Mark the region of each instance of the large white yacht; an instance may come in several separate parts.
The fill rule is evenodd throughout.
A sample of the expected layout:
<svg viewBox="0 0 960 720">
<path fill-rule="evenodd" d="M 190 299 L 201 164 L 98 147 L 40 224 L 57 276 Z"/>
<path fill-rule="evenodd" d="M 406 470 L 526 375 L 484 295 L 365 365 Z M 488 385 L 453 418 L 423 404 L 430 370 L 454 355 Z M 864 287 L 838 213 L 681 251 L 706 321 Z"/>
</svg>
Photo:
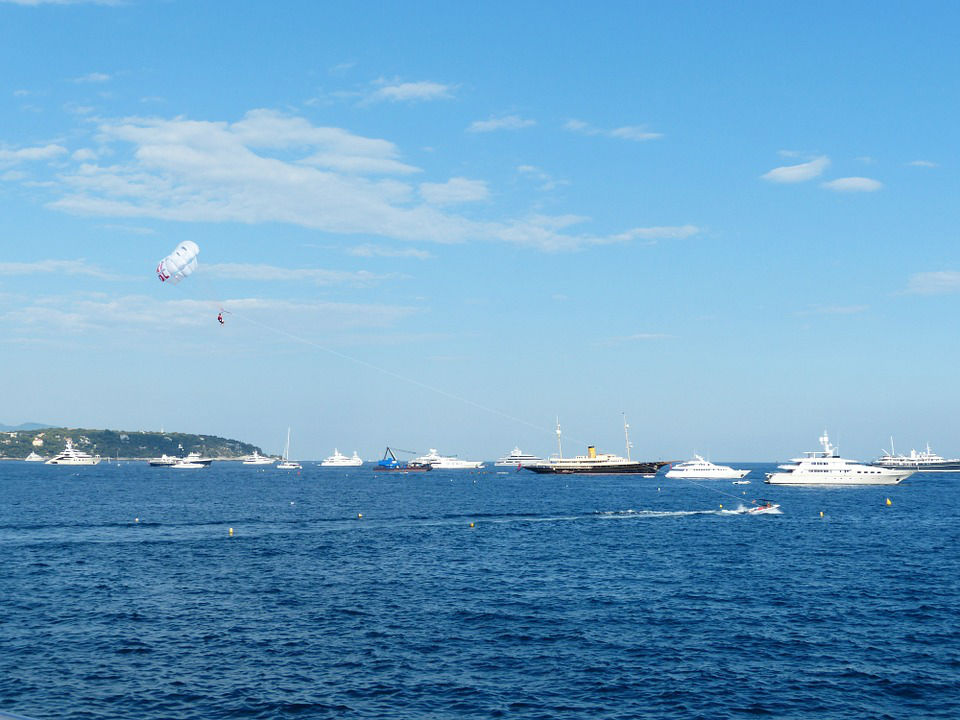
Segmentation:
<svg viewBox="0 0 960 720">
<path fill-rule="evenodd" d="M 262 456 L 255 450 L 252 454 L 242 459 L 242 463 L 246 465 L 271 465 L 277 462 L 275 458 L 267 456 Z"/>
<path fill-rule="evenodd" d="M 779 472 L 767 473 L 765 482 L 770 484 L 791 485 L 888 485 L 897 484 L 914 473 L 915 470 L 892 469 L 863 464 L 856 461 L 840 458 L 837 450 L 830 442 L 826 430 L 819 440 L 824 450 L 804 452 L 804 458 L 794 458 L 790 462 L 778 466 Z"/>
<path fill-rule="evenodd" d="M 429 466 L 435 469 L 447 470 L 448 469 L 479 469 L 484 467 L 483 461 L 475 461 L 463 460 L 453 456 L 441 456 L 436 449 L 431 448 L 428 453 L 410 461 L 408 465 L 415 466 Z"/>
<path fill-rule="evenodd" d="M 101 459 L 99 455 L 91 455 L 85 452 L 78 450 L 72 446 L 72 440 L 67 437 L 65 449 L 57 455 L 46 461 L 46 464 L 63 465 L 96 465 L 100 463 Z"/>
<path fill-rule="evenodd" d="M 544 461 L 540 457 L 523 452 L 519 447 L 515 447 L 509 454 L 498 459 L 494 464 L 495 466 L 506 467 L 523 467 Z"/>
<path fill-rule="evenodd" d="M 735 469 L 731 467 L 717 465 L 695 454 L 694 459 L 674 464 L 665 475 L 668 478 L 699 479 L 739 479 L 749 474 L 750 470 Z"/>
<path fill-rule="evenodd" d="M 881 467 L 897 469 L 906 468 L 924 472 L 960 472 L 960 458 L 948 459 L 933 452 L 928 442 L 925 451 L 918 452 L 913 448 L 909 455 L 896 455 L 893 444 L 893 439 L 891 436 L 891 448 L 888 453 L 885 449 L 883 455 L 871 464 Z"/>
<path fill-rule="evenodd" d="M 322 467 L 358 467 L 363 465 L 363 461 L 355 450 L 353 456 L 349 457 L 341 453 L 335 447 L 334 454 L 324 459 L 320 464 Z"/>
</svg>

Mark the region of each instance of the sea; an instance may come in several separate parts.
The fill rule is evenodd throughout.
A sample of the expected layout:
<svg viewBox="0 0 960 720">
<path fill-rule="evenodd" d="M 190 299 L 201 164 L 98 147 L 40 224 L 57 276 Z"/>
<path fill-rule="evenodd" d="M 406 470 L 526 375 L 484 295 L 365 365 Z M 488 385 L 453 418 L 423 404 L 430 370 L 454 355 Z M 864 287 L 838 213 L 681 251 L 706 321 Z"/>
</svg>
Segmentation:
<svg viewBox="0 0 960 720">
<path fill-rule="evenodd" d="M 305 465 L 299 472 L 218 462 L 203 470 L 180 471 L 127 461 L 80 468 L 0 462 L 0 712 L 42 719 L 512 718 L 951 718 L 960 718 L 960 475 L 918 473 L 897 487 L 777 488 L 761 482 L 769 465 L 751 465 L 750 485 L 623 476 L 543 476 L 510 468 L 401 474 Z M 743 512 L 761 497 L 782 505 L 778 514 Z"/>
</svg>

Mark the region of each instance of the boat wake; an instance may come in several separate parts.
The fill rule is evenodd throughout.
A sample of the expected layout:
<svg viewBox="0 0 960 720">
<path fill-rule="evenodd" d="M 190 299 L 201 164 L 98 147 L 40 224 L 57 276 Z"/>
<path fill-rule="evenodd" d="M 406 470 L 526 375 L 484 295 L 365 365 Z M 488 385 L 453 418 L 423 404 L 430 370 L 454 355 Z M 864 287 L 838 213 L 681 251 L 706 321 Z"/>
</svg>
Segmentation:
<svg viewBox="0 0 960 720">
<path fill-rule="evenodd" d="M 726 516 L 737 516 L 747 514 L 758 514 L 758 506 L 747 506 L 740 504 L 736 508 L 728 509 L 677 510 L 673 511 L 645 510 L 636 510 L 632 509 L 613 511 L 599 511 L 595 514 L 600 518 L 613 519 L 648 518 L 679 517 L 703 515 Z M 782 514 L 779 507 L 764 510 L 759 514 Z"/>
</svg>

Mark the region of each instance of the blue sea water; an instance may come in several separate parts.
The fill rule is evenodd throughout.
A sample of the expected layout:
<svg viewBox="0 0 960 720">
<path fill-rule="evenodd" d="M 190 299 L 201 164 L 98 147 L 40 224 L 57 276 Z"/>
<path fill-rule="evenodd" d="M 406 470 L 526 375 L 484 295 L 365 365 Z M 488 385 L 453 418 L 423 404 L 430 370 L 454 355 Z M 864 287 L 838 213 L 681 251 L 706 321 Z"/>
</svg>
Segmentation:
<svg viewBox="0 0 960 720">
<path fill-rule="evenodd" d="M 763 466 L 755 466 L 751 486 L 630 477 L 544 476 L 496 469 L 399 475 L 305 466 L 301 474 L 222 463 L 194 472 L 149 467 L 141 463 L 75 468 L 0 462 L 0 710 L 40 718 L 581 718 L 960 718 L 960 476 L 915 475 L 900 486 L 851 489 L 784 488 L 762 485 Z M 746 515 L 737 511 L 759 495 L 783 504 L 780 515 Z"/>
</svg>

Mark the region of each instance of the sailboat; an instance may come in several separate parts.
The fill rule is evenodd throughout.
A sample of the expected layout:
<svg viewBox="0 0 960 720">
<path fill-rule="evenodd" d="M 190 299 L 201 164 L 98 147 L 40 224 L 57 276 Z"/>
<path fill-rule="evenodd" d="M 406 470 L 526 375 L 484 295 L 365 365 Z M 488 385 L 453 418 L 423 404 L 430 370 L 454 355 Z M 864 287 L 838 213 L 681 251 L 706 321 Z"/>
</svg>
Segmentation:
<svg viewBox="0 0 960 720">
<path fill-rule="evenodd" d="M 290 438 L 290 428 L 288 427 L 287 437 L 285 449 L 281 461 L 277 464 L 275 468 L 289 470 L 294 469 L 301 470 L 301 466 L 298 462 L 289 460 Z"/>
</svg>

